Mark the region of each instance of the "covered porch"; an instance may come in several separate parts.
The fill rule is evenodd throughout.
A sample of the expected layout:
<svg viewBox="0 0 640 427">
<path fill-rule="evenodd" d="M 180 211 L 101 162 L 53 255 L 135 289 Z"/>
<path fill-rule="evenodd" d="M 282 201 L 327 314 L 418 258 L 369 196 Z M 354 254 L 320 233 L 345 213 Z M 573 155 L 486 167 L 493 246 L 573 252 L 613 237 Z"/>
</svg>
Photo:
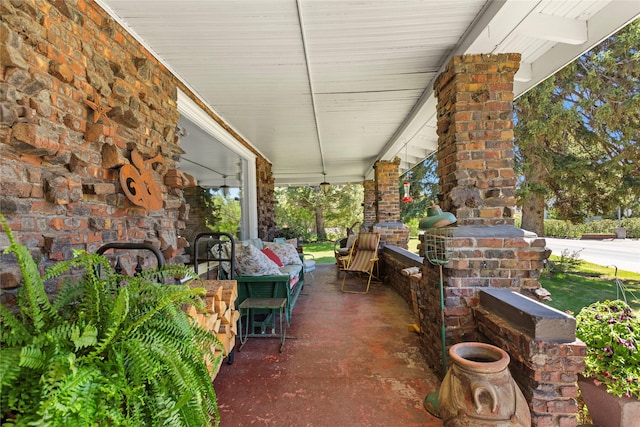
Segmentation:
<svg viewBox="0 0 640 427">
<path fill-rule="evenodd" d="M 483 312 L 478 297 L 485 287 L 517 292 L 534 290 L 545 253 L 543 240 L 514 228 L 515 180 L 513 169 L 512 100 L 639 15 L 638 1 L 563 1 L 355 2 L 309 1 L 240 2 L 80 0 L 74 2 L 25 0 L 3 2 L 2 40 L 1 207 L 13 231 L 40 258 L 42 268 L 71 257 L 74 250 L 93 252 L 105 243 L 116 241 L 146 242 L 159 249 L 170 263 L 190 263 L 186 250 L 193 235 L 206 226 L 197 193 L 228 184 L 242 193 L 241 238 L 264 238 L 275 226 L 275 186 L 357 182 L 364 186 L 363 216 L 373 229 L 385 235 L 382 262 L 384 283 L 365 296 L 339 294 L 320 268 L 297 310 L 291 333 L 300 337 L 289 340 L 282 355 L 268 342 L 249 342 L 233 366 L 225 366 L 217 380 L 224 421 L 255 413 L 254 423 L 273 417 L 267 388 L 274 386 L 278 406 L 297 415 L 281 424 L 297 424 L 307 418 L 288 404 L 317 408 L 318 424 L 340 424 L 332 405 L 339 402 L 354 424 L 371 425 L 393 401 L 401 410 L 391 424 L 437 422 L 423 411 L 421 399 L 434 388 L 441 360 L 440 327 L 447 328 L 446 345 L 483 338 L 509 350 L 538 426 L 575 426 L 575 375 L 580 369 L 582 347 L 570 339 L 546 341 L 535 327 L 527 331 L 500 323 L 503 314 Z M 446 306 L 441 310 L 435 286 L 438 270 L 398 249 L 408 232 L 399 219 L 398 176 L 437 151 L 443 210 L 456 213 L 460 227 L 454 243 L 459 255 L 445 271 Z M 407 281 L 398 272 L 407 265 L 422 268 L 420 336 L 409 332 Z M 15 263 L 2 271 L 2 304 L 14 305 L 20 282 Z M 253 382 L 263 384 L 250 400 L 252 412 L 233 393 L 249 394 Z M 334 328 L 321 327 L 327 313 L 333 314 Z M 312 382 L 288 389 L 282 380 Z M 121 257 L 124 268 L 133 268 L 137 260 Z M 354 381 L 364 384 L 370 396 L 356 389 Z"/>
<path fill-rule="evenodd" d="M 337 278 L 334 265 L 324 264 L 317 267 L 314 281 L 306 286 L 295 308 L 291 328 L 287 333 L 296 338 L 287 338 L 284 350 L 280 353 L 278 339 L 250 338 L 240 352 L 236 352 L 233 365 L 223 364 L 214 382 L 221 413 L 221 426 L 259 425 L 368 426 L 442 426 L 441 420 L 429 414 L 423 406 L 424 396 L 438 389 L 440 381 L 426 364 L 421 353 L 418 333 L 406 327 L 414 322 L 412 310 L 391 287 L 379 282 L 373 284 L 368 296 L 340 292 L 341 279 Z"/>
</svg>

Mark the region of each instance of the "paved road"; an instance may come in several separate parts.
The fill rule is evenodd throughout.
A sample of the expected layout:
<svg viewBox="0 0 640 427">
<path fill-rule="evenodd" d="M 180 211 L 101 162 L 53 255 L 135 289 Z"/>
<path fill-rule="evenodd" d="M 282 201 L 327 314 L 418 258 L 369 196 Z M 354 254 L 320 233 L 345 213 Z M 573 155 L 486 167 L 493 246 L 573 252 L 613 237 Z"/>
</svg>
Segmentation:
<svg viewBox="0 0 640 427">
<path fill-rule="evenodd" d="M 578 259 L 604 266 L 609 266 L 616 265 L 618 269 L 633 272 L 640 273 L 640 240 L 636 239 L 585 240 L 580 240 L 549 238 L 545 238 L 547 247 L 552 250 L 553 255 L 560 256 L 563 250 L 568 250 L 570 255 L 579 250 Z"/>
</svg>

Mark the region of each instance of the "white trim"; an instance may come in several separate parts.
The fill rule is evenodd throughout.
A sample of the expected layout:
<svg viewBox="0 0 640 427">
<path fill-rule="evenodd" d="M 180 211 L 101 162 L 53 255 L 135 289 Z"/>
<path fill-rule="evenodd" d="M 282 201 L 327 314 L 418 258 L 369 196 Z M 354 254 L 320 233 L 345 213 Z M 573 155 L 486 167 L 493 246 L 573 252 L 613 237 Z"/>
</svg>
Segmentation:
<svg viewBox="0 0 640 427">
<path fill-rule="evenodd" d="M 241 205 L 242 210 L 241 231 L 241 236 L 248 234 L 248 238 L 257 238 L 258 232 L 257 203 L 256 154 L 251 151 L 234 137 L 216 121 L 210 116 L 187 95 L 178 88 L 177 95 L 177 104 L 179 113 L 242 158 L 243 162 L 243 189 Z"/>
</svg>

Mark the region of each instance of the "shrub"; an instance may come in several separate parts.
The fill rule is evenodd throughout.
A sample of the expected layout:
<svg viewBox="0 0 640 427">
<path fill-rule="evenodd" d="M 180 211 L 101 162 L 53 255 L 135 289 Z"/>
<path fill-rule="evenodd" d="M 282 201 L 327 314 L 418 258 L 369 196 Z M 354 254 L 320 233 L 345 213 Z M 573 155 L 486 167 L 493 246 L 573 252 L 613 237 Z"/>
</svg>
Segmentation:
<svg viewBox="0 0 640 427">
<path fill-rule="evenodd" d="M 640 321 L 627 304 L 623 301 L 618 300 L 612 301 L 607 300 L 602 302 L 596 302 L 582 309 L 576 317 L 577 323 L 576 335 L 587 345 L 586 367 L 584 375 L 606 386 L 608 392 L 617 396 L 633 397 L 640 398 L 640 352 L 637 348 L 640 344 Z"/>
</svg>

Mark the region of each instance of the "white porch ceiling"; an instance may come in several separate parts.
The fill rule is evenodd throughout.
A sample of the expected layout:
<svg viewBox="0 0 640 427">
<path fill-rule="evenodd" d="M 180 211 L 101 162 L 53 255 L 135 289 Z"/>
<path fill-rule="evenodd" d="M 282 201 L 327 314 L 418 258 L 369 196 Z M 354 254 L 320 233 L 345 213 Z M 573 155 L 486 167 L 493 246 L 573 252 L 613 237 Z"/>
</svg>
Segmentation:
<svg viewBox="0 0 640 427">
<path fill-rule="evenodd" d="M 276 186 L 317 184 L 325 178 L 332 183 L 360 182 L 372 177 L 375 160 L 401 157 L 401 172 L 429 156 L 437 147 L 435 99 L 432 92 L 433 81 L 453 54 L 521 52 L 522 68 L 516 77 L 515 92 L 520 95 L 623 26 L 640 16 L 640 0 L 515 0 L 507 1 L 459 0 L 98 0 L 99 4 L 141 41 L 218 115 L 272 163 Z M 220 186 L 224 174 L 230 186 L 239 172 L 239 157 L 185 120 L 181 122 L 190 134 L 182 139 L 182 147 L 186 152 L 180 167 L 208 185 Z"/>
</svg>

